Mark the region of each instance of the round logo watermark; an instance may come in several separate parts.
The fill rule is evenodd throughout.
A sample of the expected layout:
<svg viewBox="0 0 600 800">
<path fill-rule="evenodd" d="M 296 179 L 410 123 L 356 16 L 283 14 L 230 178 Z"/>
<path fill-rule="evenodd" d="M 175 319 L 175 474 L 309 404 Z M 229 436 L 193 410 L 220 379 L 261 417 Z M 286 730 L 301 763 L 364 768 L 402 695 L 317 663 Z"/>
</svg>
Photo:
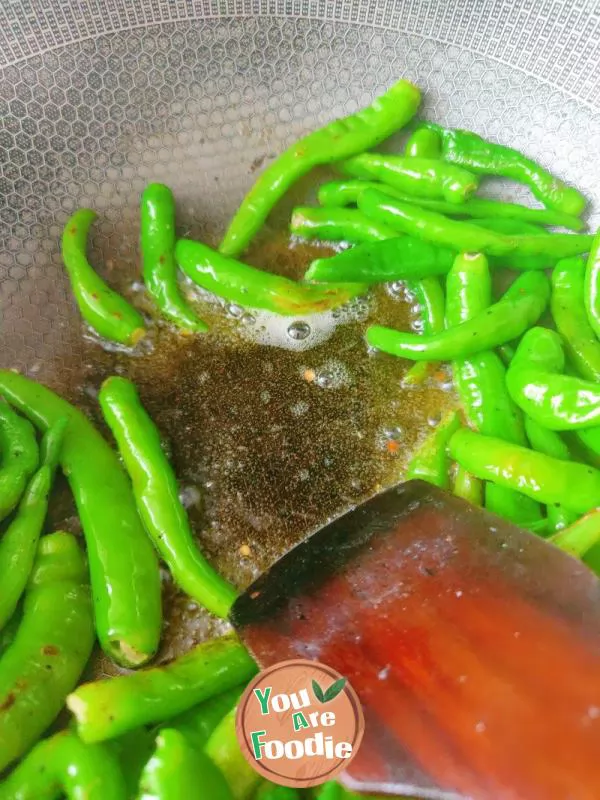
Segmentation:
<svg viewBox="0 0 600 800">
<path fill-rule="evenodd" d="M 343 676 L 324 664 L 305 660 L 292 660 L 279 663 L 261 672 L 247 687 L 238 706 L 236 725 L 237 733 L 243 754 L 253 768 L 270 781 L 286 786 L 299 788 L 315 786 L 331 779 L 347 767 L 359 748 L 364 732 L 364 720 L 361 705 L 355 692 Z"/>
</svg>

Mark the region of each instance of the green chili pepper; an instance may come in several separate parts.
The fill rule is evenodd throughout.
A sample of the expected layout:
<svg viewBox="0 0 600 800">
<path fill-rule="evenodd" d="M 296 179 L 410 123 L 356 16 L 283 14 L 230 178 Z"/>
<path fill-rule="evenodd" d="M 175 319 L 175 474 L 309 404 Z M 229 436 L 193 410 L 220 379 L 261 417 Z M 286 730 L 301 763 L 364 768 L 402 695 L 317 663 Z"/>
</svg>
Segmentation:
<svg viewBox="0 0 600 800">
<path fill-rule="evenodd" d="M 47 512 L 49 494 L 52 484 L 50 467 L 42 466 L 31 480 L 24 494 L 14 518 L 0 540 L 0 576 L 2 576 L 2 591 L 0 595 L 0 629 L 6 624 L 14 612 L 20 597 L 27 583 L 35 557 L 38 541 Z"/>
<path fill-rule="evenodd" d="M 342 160 L 375 146 L 402 127 L 413 117 L 420 103 L 420 93 L 418 88 L 408 81 L 400 80 L 369 106 L 346 118 L 331 123 L 299 140 L 275 160 L 261 175 L 245 198 L 230 224 L 219 249 L 225 256 L 236 256 L 240 254 L 263 224 L 272 208 L 296 180 L 318 165 Z"/>
<path fill-rule="evenodd" d="M 72 732 L 64 730 L 36 745 L 0 786 L 0 797 L 4 800 L 52 800 L 63 797 L 73 800 L 126 800 L 127 796 L 125 782 L 117 760 L 109 748 L 102 744 L 86 745 Z"/>
<path fill-rule="evenodd" d="M 343 171 L 350 176 L 369 179 L 376 179 L 414 197 L 417 203 L 419 197 L 430 198 L 441 198 L 450 203 L 462 203 L 477 189 L 478 180 L 473 174 L 449 164 L 437 158 L 427 158 L 405 157 L 379 153 L 362 153 L 342 163 Z"/>
<path fill-rule="evenodd" d="M 376 283 L 400 280 L 412 280 L 446 274 L 451 267 L 455 254 L 450 250 L 437 247 L 410 237 L 397 236 L 396 238 L 370 243 L 366 243 L 337 254 L 330 258 L 321 258 L 313 261 L 304 276 L 304 280 L 328 283 L 342 279 L 367 283 Z"/>
<path fill-rule="evenodd" d="M 482 227 L 488 230 L 510 235 L 548 235 L 544 228 L 532 222 L 504 217 L 497 217 L 483 218 L 484 217 L 475 219 L 472 224 Z"/>
<path fill-rule="evenodd" d="M 110 749 L 117 759 L 126 785 L 127 798 L 135 798 L 139 789 L 140 779 L 143 769 L 155 750 L 155 742 L 157 731 L 144 727 L 140 727 L 102 745 Z M 86 747 L 95 746 L 86 743 Z"/>
<path fill-rule="evenodd" d="M 44 435 L 41 448 L 42 466 L 31 480 L 22 498 L 15 516 L 0 540 L 0 576 L 2 576 L 2 591 L 0 595 L 0 630 L 6 625 L 13 615 L 27 583 L 34 562 L 40 536 L 48 508 L 48 499 L 66 427 L 67 420 L 63 418 Z"/>
<path fill-rule="evenodd" d="M 205 752 L 223 774 L 228 783 L 235 800 L 248 800 L 253 794 L 261 780 L 260 776 L 250 765 L 242 753 L 236 731 L 236 717 L 237 707 L 228 712 L 214 730 L 205 747 Z"/>
<path fill-rule="evenodd" d="M 447 488 L 449 484 L 449 463 L 446 452 L 448 440 L 461 424 L 456 410 L 448 412 L 436 427 L 424 440 L 417 449 L 410 461 L 407 470 L 407 479 L 421 479 L 442 488 Z"/>
<path fill-rule="evenodd" d="M 274 784 L 273 783 L 265 782 L 260 787 L 253 800 L 301 800 L 301 796 L 299 792 L 293 788 Z"/>
<path fill-rule="evenodd" d="M 518 444 L 525 444 L 525 436 L 521 414 L 509 396 L 505 383 L 505 369 L 500 359 L 492 349 L 473 354 L 469 358 L 458 359 L 453 364 L 454 382 L 468 422 L 477 431 L 486 435 L 497 436 Z M 491 279 L 484 254 L 465 254 L 458 255 L 447 279 L 447 295 L 446 320 L 450 329 L 481 316 L 489 306 L 491 299 Z"/>
<path fill-rule="evenodd" d="M 559 503 L 556 503 L 547 507 L 548 531 L 552 533 L 562 530 L 568 527 L 578 519 L 579 515 Z"/>
<path fill-rule="evenodd" d="M 411 135 L 407 141 L 405 148 L 405 155 L 408 157 L 436 159 L 441 157 L 441 149 L 442 141 L 440 136 L 436 131 L 423 127 L 418 127 Z"/>
<path fill-rule="evenodd" d="M 460 253 L 454 260 L 446 279 L 446 320 L 448 327 L 453 327 L 467 321 L 488 308 L 492 300 L 492 281 L 486 257 L 480 253 Z"/>
<path fill-rule="evenodd" d="M 424 334 L 436 333 L 444 329 L 445 299 L 443 290 L 439 280 L 435 277 L 429 277 L 421 280 L 408 282 L 408 288 L 414 295 L 420 307 Z M 424 381 L 432 365 L 428 362 L 420 362 L 413 365 L 404 376 L 402 382 L 404 386 L 417 385 Z"/>
<path fill-rule="evenodd" d="M 540 425 L 529 417 L 525 417 L 525 426 L 527 437 L 532 448 L 537 451 L 561 460 L 573 460 L 570 450 L 559 434 Z M 560 530 L 573 523 L 577 517 L 572 511 L 558 503 L 547 507 L 548 527 L 550 532 Z"/>
<path fill-rule="evenodd" d="M 35 471 L 39 462 L 39 453 L 35 435 L 35 431 L 31 423 L 14 412 L 6 403 L 0 402 L 0 455 L 2 460 L 0 470 L 0 520 L 4 519 L 17 505 L 31 476 Z"/>
<path fill-rule="evenodd" d="M 340 784 L 334 781 L 330 781 L 317 788 L 317 792 L 315 800 L 346 800 L 343 796 L 344 790 Z"/>
<path fill-rule="evenodd" d="M 42 437 L 40 448 L 40 459 L 41 463 L 48 466 L 53 476 L 60 462 L 62 454 L 62 449 L 67 428 L 69 421 L 68 417 L 64 416 L 56 420 L 45 432 Z"/>
<path fill-rule="evenodd" d="M 577 190 L 567 185 L 547 171 L 540 165 L 513 148 L 489 142 L 472 132 L 458 129 L 446 129 L 436 125 L 427 125 L 429 129 L 437 132 L 442 138 L 442 155 L 445 160 L 482 174 L 490 174 L 502 176 L 528 185 L 535 197 L 547 206 L 567 214 L 579 216 L 585 208 L 586 200 Z"/>
<path fill-rule="evenodd" d="M 514 357 L 516 351 L 514 347 L 510 344 L 505 344 L 498 347 L 497 351 L 503 362 L 507 366 L 509 365 Z"/>
<path fill-rule="evenodd" d="M 549 540 L 554 544 L 572 555 L 582 559 L 591 566 L 589 559 L 592 550 L 596 549 L 594 565 L 598 570 L 598 558 L 600 554 L 598 547 L 600 543 L 600 509 L 595 509 L 567 527 L 554 534 Z"/>
<path fill-rule="evenodd" d="M 383 193 L 372 189 L 367 189 L 358 196 L 358 207 L 363 213 L 374 220 L 388 225 L 397 231 L 444 247 L 448 247 L 460 252 L 479 252 L 502 257 L 502 262 L 507 266 L 524 269 L 542 268 L 562 258 L 584 253 L 590 250 L 593 236 L 581 234 L 562 234 L 546 233 L 538 235 L 508 235 L 485 229 L 474 223 L 454 220 L 432 211 L 421 208 L 417 204 L 402 203 Z M 536 260 L 532 263 L 522 260 L 527 256 L 545 256 L 546 262 Z"/>
<path fill-rule="evenodd" d="M 245 306 L 264 309 L 286 316 L 315 313 L 328 310 L 341 305 L 365 291 L 365 287 L 357 283 L 331 283 L 325 287 L 303 285 L 283 277 L 259 270 L 218 253 L 202 243 L 182 239 L 177 242 L 175 253 L 176 259 L 181 269 L 194 283 L 232 302 Z"/>
<path fill-rule="evenodd" d="M 161 628 L 161 600 L 158 561 L 138 515 L 129 480 L 116 455 L 83 413 L 45 387 L 11 371 L 0 369 L 0 393 L 30 419 L 39 428 L 46 430 L 64 417 L 69 418 L 60 457 L 61 467 L 71 486 L 85 535 L 94 600 L 96 630 L 103 649 L 118 663 L 128 666 L 138 666 L 152 657 L 158 646 Z"/>
<path fill-rule="evenodd" d="M 0 770 L 25 753 L 55 718 L 63 706 L 66 696 L 75 686 L 91 653 L 94 639 L 90 594 L 84 558 L 73 536 L 61 532 L 42 537 L 24 601 L 23 617 L 13 642 L 0 660 Z"/>
<path fill-rule="evenodd" d="M 583 444 L 585 450 L 596 456 L 599 461 L 600 459 L 600 427 L 595 427 L 577 430 L 575 434 L 578 441 Z"/>
<path fill-rule="evenodd" d="M 437 277 L 427 277 L 417 281 L 412 281 L 408 283 L 407 287 L 414 295 L 420 307 L 423 324 L 423 333 L 435 333 L 444 329 L 445 309 L 445 303 L 444 292 L 441 283 Z"/>
<path fill-rule="evenodd" d="M 215 728 L 225 715 L 236 706 L 243 690 L 243 686 L 239 686 L 215 696 L 198 705 L 185 711 L 169 720 L 169 726 L 174 728 L 181 732 L 192 745 L 198 749 L 203 749 Z"/>
<path fill-rule="evenodd" d="M 381 800 L 381 797 L 377 798 L 371 795 L 359 794 L 350 791 L 337 782 L 329 781 L 318 788 L 315 796 L 315 800 Z"/>
<path fill-rule="evenodd" d="M 161 722 L 199 703 L 240 684 L 256 672 L 255 664 L 245 649 L 234 636 L 226 636 L 201 644 L 168 664 L 119 677 L 83 684 L 67 698 L 67 705 L 76 717 L 78 733 L 85 742 L 93 742 L 115 737 L 132 729 L 151 722 Z"/>
<path fill-rule="evenodd" d="M 453 362 L 453 379 L 467 420 L 474 429 L 483 434 L 500 437 L 518 444 L 526 444 L 521 414 L 508 395 L 505 383 L 505 369 L 498 355 L 491 349 Z M 492 292 L 491 277 L 486 257 L 482 254 L 463 253 L 457 256 L 447 278 L 446 322 L 449 328 L 465 322 L 485 312 L 491 302 Z M 542 516 L 539 504 L 529 498 L 509 489 L 487 483 L 485 489 L 485 504 L 487 509 L 510 520 L 524 524 L 540 520 Z"/>
<path fill-rule="evenodd" d="M 186 512 L 179 498 L 178 484 L 172 468 L 161 447 L 160 435 L 141 403 L 134 384 L 122 377 L 110 377 L 102 385 L 99 398 L 104 417 L 112 432 L 130 478 L 139 513 L 150 537 L 172 573 L 176 583 L 192 598 L 218 616 L 225 619 L 236 596 L 235 589 L 213 569 L 201 553 L 195 541 Z"/>
<path fill-rule="evenodd" d="M 306 239 L 318 239 L 324 241 L 344 241 L 356 243 L 396 238 L 398 234 L 392 229 L 384 225 L 372 221 L 356 209 L 342 209 L 303 207 L 296 207 L 293 212 L 290 223 L 290 233 Z"/>
<path fill-rule="evenodd" d="M 566 350 L 573 364 L 583 377 L 600 383 L 600 345 L 585 313 L 581 313 L 584 308 L 585 259 L 576 257 L 559 261 L 553 271 L 552 280 L 551 311 L 558 330 L 562 336 Z"/>
<path fill-rule="evenodd" d="M 330 258 L 322 258 L 314 260 L 305 276 L 305 280 L 322 281 L 338 280 L 342 277 L 348 280 L 351 276 L 369 283 L 394 281 L 412 277 L 415 273 L 427 275 L 447 273 L 457 252 L 463 251 L 459 246 L 453 250 L 437 246 L 410 236 L 404 236 L 397 234 L 395 238 L 359 244 Z M 546 256 L 514 253 L 503 256 L 488 256 L 491 266 L 513 268 L 522 271 L 544 270 L 551 265 L 552 259 Z M 472 228 L 479 227 L 473 223 Z"/>
<path fill-rule="evenodd" d="M 457 465 L 454 476 L 452 490 L 453 494 L 464 499 L 472 505 L 483 506 L 483 483 L 461 467 Z"/>
<path fill-rule="evenodd" d="M 22 610 L 23 604 L 21 600 L 15 611 L 8 622 L 0 631 L 0 658 L 13 642 L 22 619 Z"/>
<path fill-rule="evenodd" d="M 213 800 L 231 800 L 233 796 L 223 775 L 207 756 L 193 748 L 179 731 L 164 727 L 156 737 L 156 748 L 152 756 L 144 768 L 141 776 L 138 800 Z"/>
<path fill-rule="evenodd" d="M 488 480 L 485 485 L 485 506 L 487 510 L 513 523 L 530 530 L 537 531 L 541 525 L 546 529 L 547 523 L 543 516 L 540 504 L 531 498 L 514 489 L 500 485 Z"/>
<path fill-rule="evenodd" d="M 452 435 L 448 446 L 450 456 L 464 468 L 482 480 L 489 480 L 518 491 L 532 498 L 549 505 L 558 502 L 579 513 L 586 513 L 597 506 L 600 495 L 600 471 L 588 466 L 570 461 L 562 461 L 496 438 L 484 436 L 463 428 Z"/>
<path fill-rule="evenodd" d="M 539 424 L 529 416 L 525 416 L 524 420 L 525 426 L 525 431 L 530 444 L 533 449 L 557 459 L 564 460 L 571 460 L 571 454 L 568 447 L 559 434 L 552 430 L 546 428 Z"/>
<path fill-rule="evenodd" d="M 147 290 L 164 316 L 181 329 L 193 332 L 205 332 L 209 328 L 194 312 L 181 295 L 177 280 L 177 268 L 174 257 L 175 241 L 175 205 L 172 192 L 167 186 L 157 183 L 151 183 L 145 189 L 141 198 L 141 246 L 143 277 Z"/>
<path fill-rule="evenodd" d="M 493 348 L 520 336 L 541 316 L 549 298 L 549 283 L 544 273 L 532 272 L 521 275 L 498 302 L 468 321 L 437 334 L 426 336 L 401 332 L 381 326 L 368 327 L 366 336 L 368 344 L 393 355 L 417 361 L 428 360 L 453 360 L 470 356 Z"/>
<path fill-rule="evenodd" d="M 449 216 L 463 216 L 475 218 L 508 218 L 536 223 L 541 225 L 558 226 L 578 231 L 585 227 L 585 223 L 577 217 L 552 210 L 536 208 L 485 198 L 472 197 L 460 204 L 449 203 L 445 201 L 422 198 L 417 199 L 380 182 L 349 179 L 325 183 L 318 189 L 318 201 L 323 206 L 332 207 L 356 204 L 360 194 L 367 189 L 374 189 L 406 203 L 410 203 Z"/>
<path fill-rule="evenodd" d="M 592 243 L 586 266 L 584 290 L 585 306 L 589 322 L 597 337 L 600 338 L 600 229 L 598 229 Z"/>
<path fill-rule="evenodd" d="M 145 334 L 144 322 L 141 314 L 123 298 L 109 287 L 90 265 L 86 256 L 87 237 L 91 225 L 97 216 L 95 212 L 89 209 L 80 209 L 73 214 L 66 223 L 62 239 L 62 256 L 79 309 L 84 320 L 102 337 L 130 346 L 135 345 Z"/>
<path fill-rule="evenodd" d="M 590 427 L 600 424 L 600 385 L 580 378 L 560 374 L 564 368 L 564 357 L 561 338 L 555 331 L 537 327 L 533 328 L 524 335 L 507 372 L 507 386 L 513 400 L 535 421 L 547 428 L 557 431 Z"/>
</svg>

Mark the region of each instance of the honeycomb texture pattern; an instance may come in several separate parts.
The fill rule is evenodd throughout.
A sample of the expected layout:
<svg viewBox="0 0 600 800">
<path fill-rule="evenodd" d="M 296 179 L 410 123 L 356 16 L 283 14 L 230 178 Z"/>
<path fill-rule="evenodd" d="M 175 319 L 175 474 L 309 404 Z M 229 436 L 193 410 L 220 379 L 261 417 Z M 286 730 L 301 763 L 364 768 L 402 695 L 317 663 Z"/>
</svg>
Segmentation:
<svg viewBox="0 0 600 800">
<path fill-rule="evenodd" d="M 427 93 L 423 113 L 447 124 L 468 127 L 521 148 L 582 188 L 594 202 L 600 199 L 600 178 L 597 155 L 600 150 L 600 15 L 598 2 L 520 2 L 496 1 L 433 3 L 422 1 L 240 0 L 216 2 L 95 0 L 80 3 L 52 0 L 6 0 L 0 9 L 0 291 L 3 337 L 2 366 L 26 368 L 42 377 L 61 361 L 77 360 L 81 330 L 61 265 L 59 246 L 61 228 L 71 210 L 88 204 L 100 212 L 92 243 L 92 260 L 119 278 L 132 277 L 137 263 L 137 201 L 147 180 L 168 181 L 176 193 L 186 228 L 215 240 L 259 166 L 308 129 L 358 108 L 401 75 L 416 81 Z"/>
</svg>

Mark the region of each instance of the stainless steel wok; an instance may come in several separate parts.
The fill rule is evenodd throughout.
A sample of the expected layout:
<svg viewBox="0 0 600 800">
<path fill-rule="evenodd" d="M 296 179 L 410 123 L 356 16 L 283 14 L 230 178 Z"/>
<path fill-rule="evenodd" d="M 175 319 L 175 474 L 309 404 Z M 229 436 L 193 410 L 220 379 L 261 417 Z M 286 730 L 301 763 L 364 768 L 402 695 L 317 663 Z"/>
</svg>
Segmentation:
<svg viewBox="0 0 600 800">
<path fill-rule="evenodd" d="M 202 545 L 225 573 L 243 586 L 278 553 L 316 525 L 399 476 L 418 429 L 447 402 L 443 385 L 408 395 L 400 390 L 401 366 L 364 353 L 360 319 L 338 329 L 328 341 L 302 351 L 260 346 L 235 334 L 237 309 L 213 309 L 213 335 L 184 343 L 165 334 L 132 359 L 100 348 L 83 330 L 64 275 L 59 250 L 61 228 L 71 211 L 84 204 L 98 211 L 90 259 L 113 284 L 137 296 L 138 196 L 148 180 L 168 182 L 176 193 L 180 230 L 215 242 L 260 166 L 305 131 L 363 105 L 401 75 L 417 82 L 427 93 L 422 113 L 452 126 L 468 127 L 522 149 L 583 190 L 592 202 L 591 224 L 600 222 L 600 4 L 595 0 L 447 0 L 205 0 L 5 0 L 0 6 L 0 260 L 1 366 L 24 369 L 97 413 L 94 397 L 100 377 L 118 369 L 132 374 L 168 441 Z M 292 201 L 275 215 L 273 240 L 252 254 L 255 263 L 297 275 L 310 254 L 299 247 L 289 256 L 281 229 Z M 208 621 L 181 597 L 173 599 L 172 623 L 168 628 L 164 655 L 205 636 Z M 54 522 L 77 530 L 77 521 L 67 500 L 55 512 Z M 370 313 L 405 315 L 411 311 L 391 296 Z M 394 438 L 403 444 L 393 459 L 384 443 Z M 310 196 L 313 179 L 298 187 L 299 196 Z"/>
</svg>

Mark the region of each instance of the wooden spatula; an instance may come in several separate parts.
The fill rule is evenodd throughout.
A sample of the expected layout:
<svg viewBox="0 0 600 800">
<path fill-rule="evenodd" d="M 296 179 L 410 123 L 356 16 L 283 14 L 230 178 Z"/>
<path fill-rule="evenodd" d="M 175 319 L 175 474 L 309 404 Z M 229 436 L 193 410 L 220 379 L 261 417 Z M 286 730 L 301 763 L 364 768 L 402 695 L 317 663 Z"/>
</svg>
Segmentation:
<svg viewBox="0 0 600 800">
<path fill-rule="evenodd" d="M 364 707 L 366 727 L 362 747 L 341 779 L 353 790 L 434 798 L 475 798 L 481 800 L 596 800 L 600 797 L 600 582 L 585 566 L 540 539 L 421 481 L 412 481 L 375 497 L 327 526 L 287 553 L 235 602 L 231 619 L 261 667 L 294 658 L 316 659 L 343 673 L 353 685 Z"/>
</svg>

